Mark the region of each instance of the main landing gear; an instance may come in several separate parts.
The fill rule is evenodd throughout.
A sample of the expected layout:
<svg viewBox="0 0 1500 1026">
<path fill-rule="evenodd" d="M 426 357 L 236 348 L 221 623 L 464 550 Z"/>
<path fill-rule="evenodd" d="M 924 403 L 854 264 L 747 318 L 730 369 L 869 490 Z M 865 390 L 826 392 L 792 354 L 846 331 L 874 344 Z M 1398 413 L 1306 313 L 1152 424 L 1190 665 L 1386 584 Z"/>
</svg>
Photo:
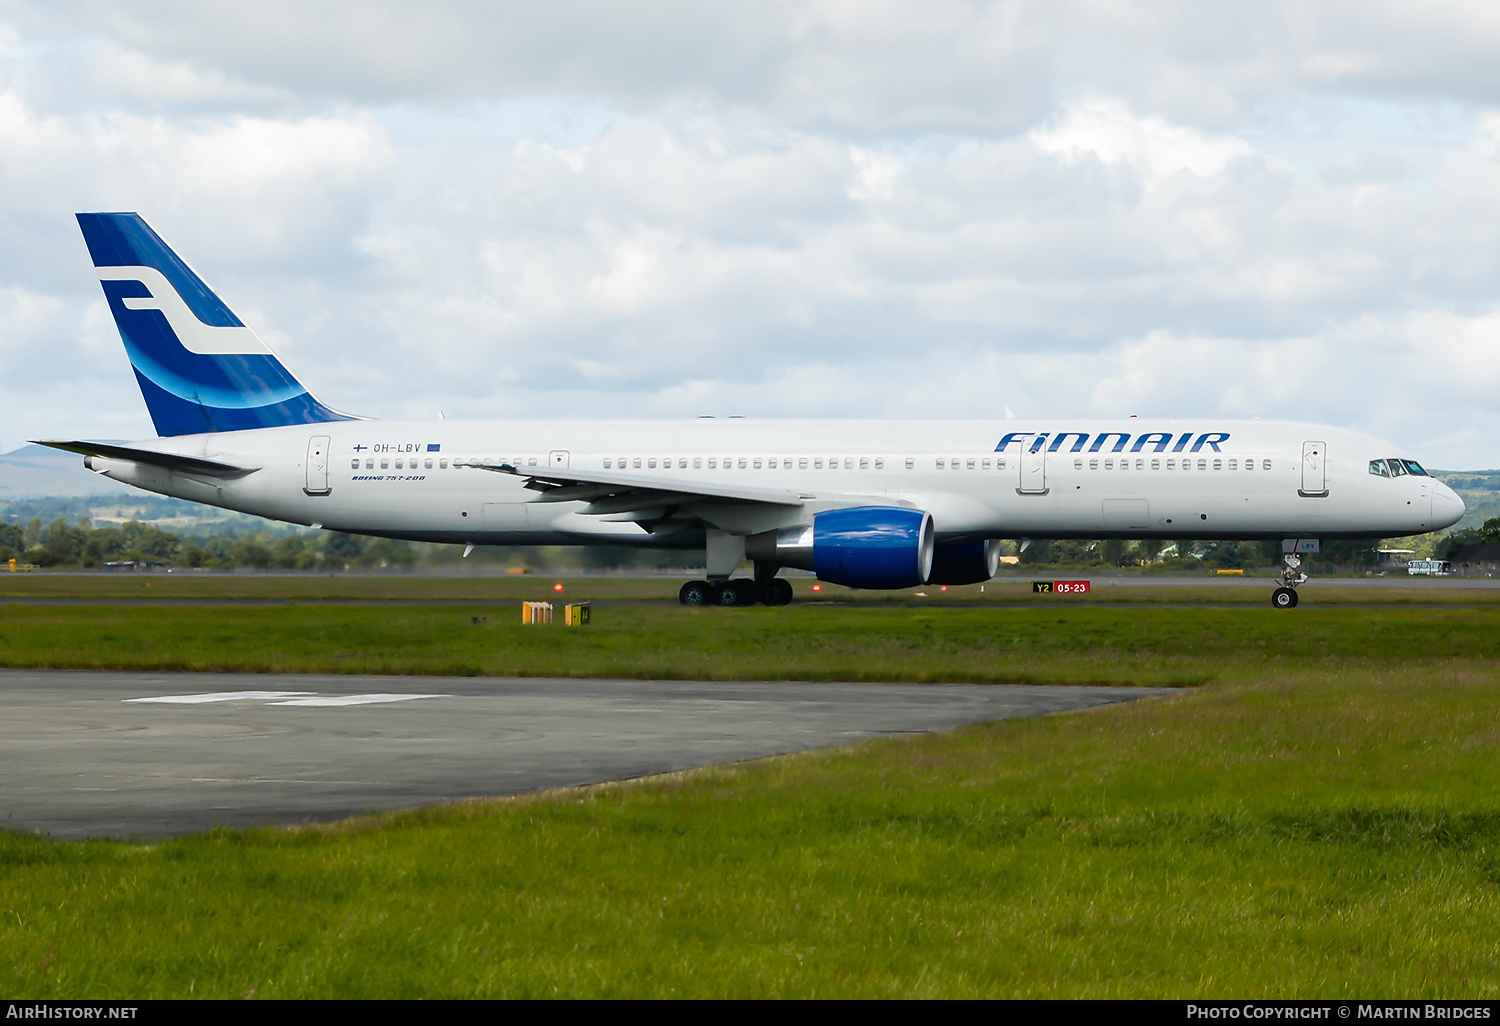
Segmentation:
<svg viewBox="0 0 1500 1026">
<path fill-rule="evenodd" d="M 679 591 L 680 604 L 696 606 L 722 605 L 727 606 L 749 606 L 759 603 L 769 606 L 781 606 L 789 604 L 793 597 L 791 585 L 785 579 L 775 578 L 759 581 L 743 578 L 714 582 L 698 580 L 686 582 Z"/>
<path fill-rule="evenodd" d="M 1283 559 L 1283 568 L 1281 575 L 1282 585 L 1274 590 L 1271 599 L 1273 606 L 1280 609 L 1295 608 L 1298 603 L 1298 595 L 1296 588 L 1307 580 L 1307 575 L 1300 572 L 1301 556 L 1293 552 L 1284 554 Z"/>
</svg>

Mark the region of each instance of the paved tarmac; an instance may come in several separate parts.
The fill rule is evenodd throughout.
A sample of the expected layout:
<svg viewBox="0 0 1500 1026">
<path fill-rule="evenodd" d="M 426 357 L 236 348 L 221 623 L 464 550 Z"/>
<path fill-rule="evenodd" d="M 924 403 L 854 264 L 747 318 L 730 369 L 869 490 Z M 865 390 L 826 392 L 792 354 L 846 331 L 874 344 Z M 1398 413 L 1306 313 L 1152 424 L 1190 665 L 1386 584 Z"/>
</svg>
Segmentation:
<svg viewBox="0 0 1500 1026">
<path fill-rule="evenodd" d="M 627 778 L 834 745 L 874 737 L 920 733 L 972 723 L 1077 709 L 1163 693 L 1169 689 L 1090 687 L 708 682 L 227 674 L 176 674 L 5 670 L 0 673 L 0 825 L 67 838 L 102 836 L 151 838 L 200 831 L 217 824 L 240 826 L 320 820 L 483 795 L 502 795 Z"/>
</svg>

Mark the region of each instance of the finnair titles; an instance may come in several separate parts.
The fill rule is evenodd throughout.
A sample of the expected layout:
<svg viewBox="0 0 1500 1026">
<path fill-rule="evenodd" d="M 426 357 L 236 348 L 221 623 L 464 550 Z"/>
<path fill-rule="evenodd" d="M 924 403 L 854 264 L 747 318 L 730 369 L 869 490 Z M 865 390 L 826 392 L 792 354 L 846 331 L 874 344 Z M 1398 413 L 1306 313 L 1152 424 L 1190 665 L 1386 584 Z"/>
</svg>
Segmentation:
<svg viewBox="0 0 1500 1026">
<path fill-rule="evenodd" d="M 158 436 L 127 445 L 71 440 L 42 443 L 84 455 L 88 469 L 142 489 L 297 524 L 398 539 L 474 545 L 621 545 L 704 552 L 707 579 L 684 583 L 679 597 L 687 604 L 786 604 L 792 596 L 780 568 L 811 570 L 824 581 L 873 590 L 982 582 L 996 574 L 1001 538 L 1280 539 L 1287 554 L 1275 605 L 1296 606 L 1302 552 L 1316 551 L 1319 539 L 1403 536 L 1450 527 L 1464 515 L 1464 502 L 1397 445 L 1345 429 L 1288 422 L 1068 421 L 769 421 L 703 418 L 683 421 L 379 421 L 340 413 L 317 399 L 199 277 L 135 213 L 84 213 L 77 218 Z M 748 557 L 753 576 L 731 576 Z"/>
</svg>

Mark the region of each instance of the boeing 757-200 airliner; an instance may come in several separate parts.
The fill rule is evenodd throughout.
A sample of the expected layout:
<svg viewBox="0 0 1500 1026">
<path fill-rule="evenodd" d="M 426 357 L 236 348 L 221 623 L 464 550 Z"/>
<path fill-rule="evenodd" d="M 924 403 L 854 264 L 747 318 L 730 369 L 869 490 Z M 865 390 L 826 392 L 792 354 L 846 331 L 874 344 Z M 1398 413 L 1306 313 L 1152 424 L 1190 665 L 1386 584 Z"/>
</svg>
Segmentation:
<svg viewBox="0 0 1500 1026">
<path fill-rule="evenodd" d="M 1296 606 L 1300 556 L 1324 539 L 1413 535 L 1451 526 L 1465 513 L 1462 500 L 1396 445 L 1340 428 L 1271 421 L 1186 420 L 766 421 L 709 418 L 678 421 L 383 421 L 341 414 L 314 397 L 205 282 L 135 213 L 84 213 L 77 218 L 159 437 L 125 445 L 72 440 L 43 443 L 81 454 L 94 472 L 149 491 L 313 527 L 392 538 L 473 545 L 608 544 L 705 551 L 707 580 L 687 582 L 679 595 L 688 604 L 785 604 L 792 596 L 779 568 L 810 569 L 822 580 L 870 590 L 982 582 L 997 572 L 1000 538 L 1282 539 L 1286 564 L 1273 603 Z M 754 578 L 730 578 L 745 558 L 753 560 Z"/>
</svg>

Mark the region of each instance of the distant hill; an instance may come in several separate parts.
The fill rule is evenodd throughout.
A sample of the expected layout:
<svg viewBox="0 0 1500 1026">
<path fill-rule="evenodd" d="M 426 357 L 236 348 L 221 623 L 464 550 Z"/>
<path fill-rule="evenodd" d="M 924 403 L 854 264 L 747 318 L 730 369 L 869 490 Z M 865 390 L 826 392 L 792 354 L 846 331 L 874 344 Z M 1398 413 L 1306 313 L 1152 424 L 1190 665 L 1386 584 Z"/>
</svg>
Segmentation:
<svg viewBox="0 0 1500 1026">
<path fill-rule="evenodd" d="M 35 445 L 27 445 L 0 456 L 0 500 L 15 500 L 35 498 L 77 497 L 129 492 L 127 487 L 85 469 L 82 456 Z"/>
<path fill-rule="evenodd" d="M 179 499 L 170 498 L 135 489 L 84 469 L 82 456 L 35 445 L 29 445 L 0 456 L 0 522 L 23 523 L 39 516 L 46 523 L 60 516 L 74 521 L 87 516 L 99 524 L 136 519 L 174 530 L 191 532 L 208 529 L 231 533 L 270 531 L 277 534 L 293 531 L 295 527 Z"/>
</svg>

